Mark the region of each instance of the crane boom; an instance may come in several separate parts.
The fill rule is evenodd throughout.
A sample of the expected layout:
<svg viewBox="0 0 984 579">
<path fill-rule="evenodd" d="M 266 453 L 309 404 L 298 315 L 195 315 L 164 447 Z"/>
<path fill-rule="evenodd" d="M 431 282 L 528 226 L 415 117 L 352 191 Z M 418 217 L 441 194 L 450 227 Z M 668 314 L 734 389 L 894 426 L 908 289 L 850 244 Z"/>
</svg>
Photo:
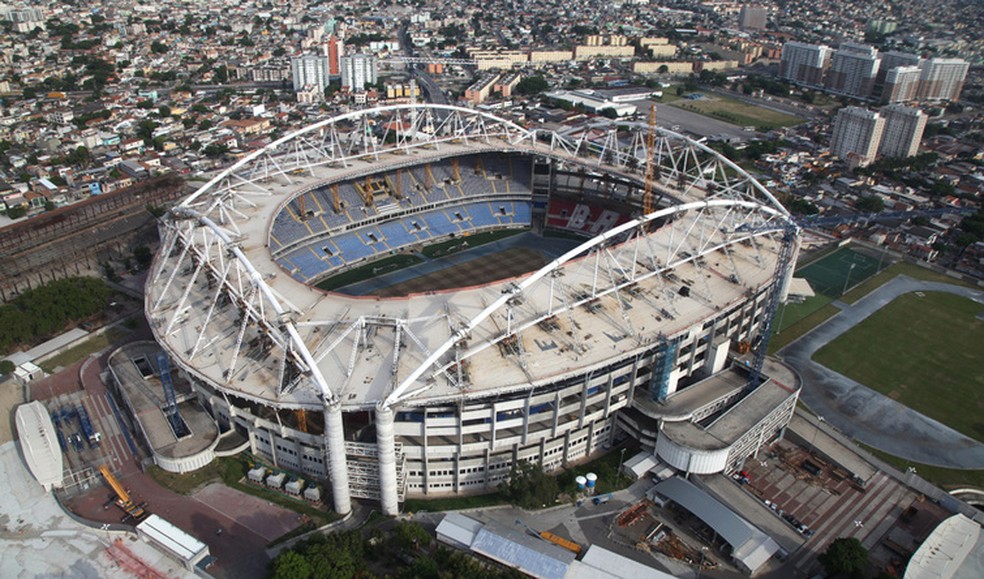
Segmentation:
<svg viewBox="0 0 984 579">
<path fill-rule="evenodd" d="M 653 193 L 655 178 L 655 146 L 656 124 L 656 106 L 653 102 L 650 107 L 646 145 L 646 161 L 643 206 L 644 206 L 644 214 L 648 215 L 654 211 Z"/>
<path fill-rule="evenodd" d="M 132 502 L 128 493 L 116 477 L 112 473 L 106 464 L 100 465 L 99 469 L 104 478 L 120 499 L 125 502 Z"/>
</svg>

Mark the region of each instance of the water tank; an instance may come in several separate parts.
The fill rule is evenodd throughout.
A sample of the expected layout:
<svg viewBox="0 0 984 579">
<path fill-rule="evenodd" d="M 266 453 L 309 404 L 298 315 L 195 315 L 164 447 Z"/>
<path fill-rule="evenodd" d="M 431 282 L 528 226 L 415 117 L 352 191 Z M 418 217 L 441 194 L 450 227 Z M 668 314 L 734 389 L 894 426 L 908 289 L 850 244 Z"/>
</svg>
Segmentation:
<svg viewBox="0 0 984 579">
<path fill-rule="evenodd" d="M 574 479 L 577 484 L 578 491 L 579 490 L 584 490 L 586 485 L 587 480 L 586 477 L 582 476 L 578 476 Z"/>
<path fill-rule="evenodd" d="M 588 473 L 586 476 L 586 487 L 589 489 L 594 489 L 597 479 L 597 475 L 594 473 Z"/>
</svg>

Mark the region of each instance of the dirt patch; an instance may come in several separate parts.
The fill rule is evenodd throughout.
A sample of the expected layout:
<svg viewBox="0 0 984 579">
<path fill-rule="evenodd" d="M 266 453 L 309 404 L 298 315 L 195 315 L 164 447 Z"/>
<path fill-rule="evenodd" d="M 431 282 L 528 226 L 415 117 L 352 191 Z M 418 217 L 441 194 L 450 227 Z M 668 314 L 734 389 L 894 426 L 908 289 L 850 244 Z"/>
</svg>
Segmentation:
<svg viewBox="0 0 984 579">
<path fill-rule="evenodd" d="M 192 498 L 217 510 L 234 519 L 241 525 L 270 542 L 291 531 L 301 524 L 303 516 L 261 499 L 228 487 L 220 483 L 212 483 L 193 493 Z"/>
</svg>

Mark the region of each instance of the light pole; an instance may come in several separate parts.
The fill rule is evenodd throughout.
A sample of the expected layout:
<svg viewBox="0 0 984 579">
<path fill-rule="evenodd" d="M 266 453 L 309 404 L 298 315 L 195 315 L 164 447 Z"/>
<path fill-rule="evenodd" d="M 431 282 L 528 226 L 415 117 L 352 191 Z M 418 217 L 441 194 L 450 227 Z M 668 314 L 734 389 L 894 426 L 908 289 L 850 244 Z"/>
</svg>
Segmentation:
<svg viewBox="0 0 984 579">
<path fill-rule="evenodd" d="M 817 436 L 819 432 L 820 426 L 821 423 L 825 422 L 824 416 L 817 416 L 818 420 L 816 426 L 814 435 L 811 442 L 811 453 L 816 454 L 816 448 L 815 443 Z"/>
<path fill-rule="evenodd" d="M 624 448 L 624 447 L 620 449 L 620 460 L 618 469 L 616 475 L 619 480 L 622 476 L 622 471 L 621 471 L 624 460 L 624 456 L 626 448 Z"/>
<path fill-rule="evenodd" d="M 701 558 L 699 562 L 695 579 L 699 579 L 702 571 L 706 556 L 706 552 L 708 551 L 708 546 L 701 546 Z"/>
<path fill-rule="evenodd" d="M 842 291 L 842 294 L 846 293 L 849 283 L 851 275 L 851 273 L 855 267 L 856 263 L 852 263 L 849 267 L 849 270 L 846 277 L 844 287 Z"/>
</svg>

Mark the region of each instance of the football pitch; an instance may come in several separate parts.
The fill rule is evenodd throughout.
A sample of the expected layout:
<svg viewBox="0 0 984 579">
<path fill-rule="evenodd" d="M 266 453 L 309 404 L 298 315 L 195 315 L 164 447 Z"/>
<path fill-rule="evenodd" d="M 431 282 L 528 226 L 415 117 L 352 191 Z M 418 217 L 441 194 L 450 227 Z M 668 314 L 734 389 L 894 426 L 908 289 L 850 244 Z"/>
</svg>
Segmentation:
<svg viewBox="0 0 984 579">
<path fill-rule="evenodd" d="M 817 352 L 812 359 L 923 414 L 978 440 L 984 440 L 984 398 L 979 394 L 984 388 L 984 373 L 980 370 L 984 341 L 984 321 L 978 317 L 984 310 L 980 303 L 947 293 L 918 292 L 901 296 Z"/>
<path fill-rule="evenodd" d="M 396 297 L 425 292 L 433 292 L 480 285 L 520 275 L 537 269 L 549 262 L 548 258 L 535 250 L 524 248 L 511 248 L 506 250 L 474 259 L 374 291 L 368 294 L 380 297 Z"/>
<path fill-rule="evenodd" d="M 845 247 L 837 250 L 832 253 L 797 270 L 796 276 L 806 278 L 815 292 L 834 298 L 840 297 L 845 290 L 858 284 L 877 273 L 879 268 L 879 260 L 849 248 Z"/>
</svg>

